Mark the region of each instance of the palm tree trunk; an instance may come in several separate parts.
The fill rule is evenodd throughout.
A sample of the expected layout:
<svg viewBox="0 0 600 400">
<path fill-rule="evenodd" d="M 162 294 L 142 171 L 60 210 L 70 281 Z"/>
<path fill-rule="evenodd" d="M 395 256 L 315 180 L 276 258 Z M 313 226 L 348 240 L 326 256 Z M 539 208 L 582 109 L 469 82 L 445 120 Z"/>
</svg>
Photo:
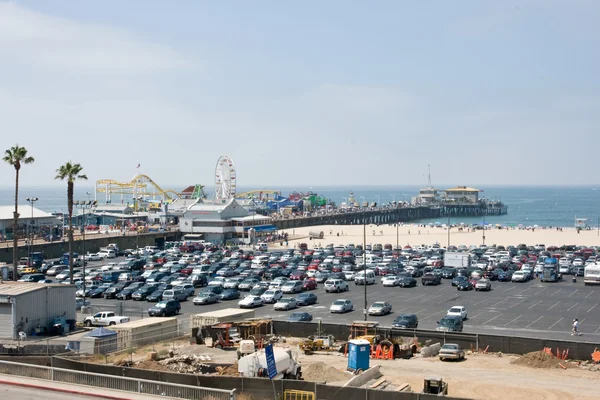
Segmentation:
<svg viewBox="0 0 600 400">
<path fill-rule="evenodd" d="M 17 226 L 19 217 L 18 208 L 18 201 L 19 179 L 19 169 L 15 168 L 16 175 L 15 188 L 15 210 L 13 216 L 13 273 L 12 273 L 14 282 L 18 279 L 18 247 Z"/>
<path fill-rule="evenodd" d="M 72 249 L 73 241 L 73 229 L 72 224 L 73 202 L 73 192 L 74 183 L 70 181 L 68 183 L 68 219 L 69 227 L 68 238 L 69 242 L 68 246 L 69 250 L 69 270 L 70 284 L 73 284 L 74 280 L 73 279 L 73 247 Z"/>
</svg>

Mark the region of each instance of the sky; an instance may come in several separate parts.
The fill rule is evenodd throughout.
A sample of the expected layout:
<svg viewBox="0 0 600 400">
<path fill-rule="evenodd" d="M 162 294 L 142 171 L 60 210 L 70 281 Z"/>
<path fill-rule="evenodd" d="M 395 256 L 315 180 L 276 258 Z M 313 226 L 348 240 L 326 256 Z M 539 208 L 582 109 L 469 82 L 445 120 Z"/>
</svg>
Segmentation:
<svg viewBox="0 0 600 400">
<path fill-rule="evenodd" d="M 597 0 L 441 1 L 285 1 L 105 0 L 101 2 L 0 0 L 0 150 L 21 144 L 37 161 L 23 168 L 20 183 L 25 186 L 64 185 L 54 179 L 56 168 L 68 160 L 81 164 L 91 183 L 102 178 L 128 182 L 136 173 L 145 173 L 162 186 L 177 189 L 194 184 L 214 185 L 216 160 L 225 155 L 234 160 L 238 186 L 253 187 L 351 185 L 426 185 L 429 164 L 434 184 L 499 185 L 573 185 L 598 183 L 596 153 L 600 143 L 600 82 L 599 78 L 600 4 Z M 0 186 L 12 186 L 15 172 L 9 165 L 0 165 Z"/>
</svg>

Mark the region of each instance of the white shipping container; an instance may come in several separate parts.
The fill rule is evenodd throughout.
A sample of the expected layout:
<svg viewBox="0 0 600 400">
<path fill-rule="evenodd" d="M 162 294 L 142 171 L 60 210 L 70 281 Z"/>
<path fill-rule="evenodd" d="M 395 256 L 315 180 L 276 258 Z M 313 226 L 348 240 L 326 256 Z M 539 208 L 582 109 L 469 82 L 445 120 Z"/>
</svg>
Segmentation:
<svg viewBox="0 0 600 400">
<path fill-rule="evenodd" d="M 444 267 L 453 267 L 458 268 L 463 267 L 465 268 L 470 267 L 470 254 L 466 253 L 458 252 L 444 252 Z"/>
<path fill-rule="evenodd" d="M 224 322 L 238 322 L 250 318 L 254 318 L 255 314 L 254 310 L 244 310 L 233 308 L 230 308 L 221 310 L 192 315 L 191 317 L 191 328 L 195 328 L 205 326 L 209 326 Z"/>
</svg>

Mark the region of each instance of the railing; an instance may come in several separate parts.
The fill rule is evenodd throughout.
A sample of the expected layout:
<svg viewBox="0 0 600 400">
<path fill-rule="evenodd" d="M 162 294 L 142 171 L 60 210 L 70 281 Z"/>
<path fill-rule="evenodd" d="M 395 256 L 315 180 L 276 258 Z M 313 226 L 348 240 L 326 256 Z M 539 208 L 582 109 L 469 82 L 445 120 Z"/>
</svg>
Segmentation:
<svg viewBox="0 0 600 400">
<path fill-rule="evenodd" d="M 235 390 L 226 390 L 166 383 L 162 382 L 129 378 L 70 370 L 4 361 L 0 361 L 0 374 L 11 375 L 57 382 L 95 387 L 111 390 L 115 390 L 174 398 L 197 400 L 207 399 L 216 400 L 235 400 Z"/>
</svg>

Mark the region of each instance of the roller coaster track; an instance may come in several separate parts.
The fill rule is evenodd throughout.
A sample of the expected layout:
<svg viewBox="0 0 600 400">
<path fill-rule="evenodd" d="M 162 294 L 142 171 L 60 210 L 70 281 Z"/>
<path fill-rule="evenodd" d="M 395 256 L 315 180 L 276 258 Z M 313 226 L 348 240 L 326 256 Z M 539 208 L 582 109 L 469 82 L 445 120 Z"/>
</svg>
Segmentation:
<svg viewBox="0 0 600 400">
<path fill-rule="evenodd" d="M 108 198 L 109 195 L 130 195 L 155 198 L 156 196 L 160 196 L 165 200 L 172 200 L 179 197 L 179 193 L 172 190 L 164 190 L 148 176 L 143 174 L 138 174 L 129 182 L 120 182 L 113 180 L 105 179 L 96 181 L 96 191 L 100 193 L 106 193 Z M 155 190 L 152 191 L 148 191 L 149 186 Z"/>
</svg>

